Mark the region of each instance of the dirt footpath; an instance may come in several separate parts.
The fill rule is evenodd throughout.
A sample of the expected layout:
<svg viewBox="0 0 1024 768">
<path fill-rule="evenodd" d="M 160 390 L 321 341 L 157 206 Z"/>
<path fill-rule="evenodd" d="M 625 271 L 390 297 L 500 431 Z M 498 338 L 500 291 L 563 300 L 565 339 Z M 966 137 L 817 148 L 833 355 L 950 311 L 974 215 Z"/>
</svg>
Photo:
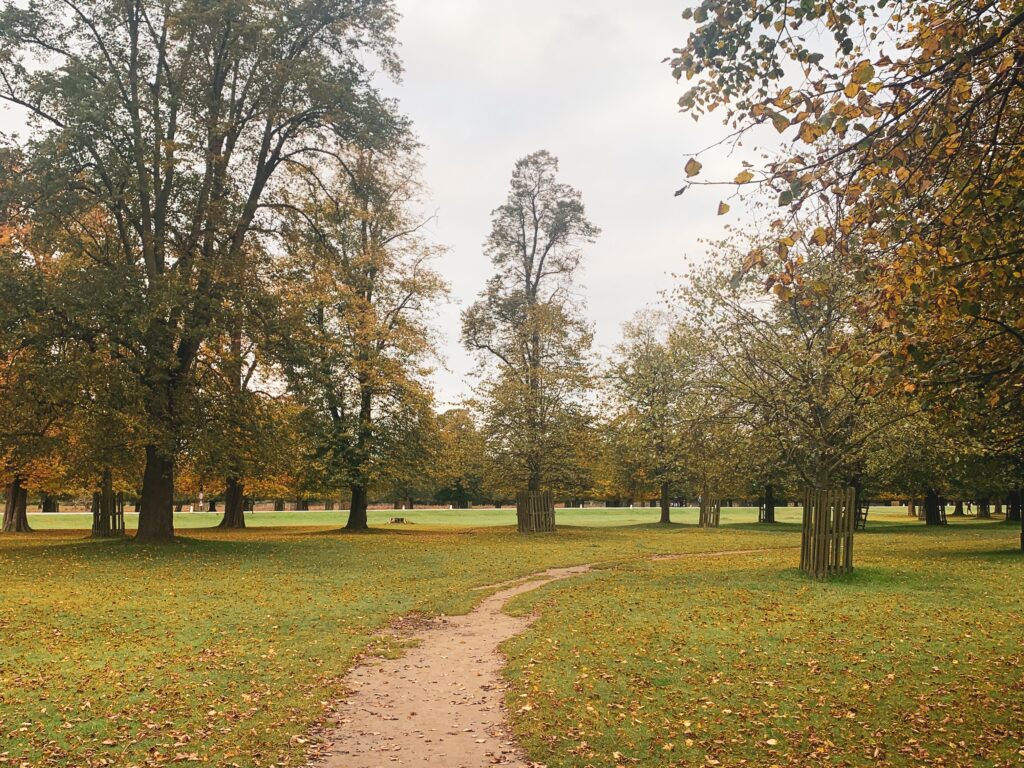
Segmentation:
<svg viewBox="0 0 1024 768">
<path fill-rule="evenodd" d="M 469 614 L 435 619 L 414 635 L 421 642 L 397 659 L 370 659 L 356 666 L 344 680 L 352 694 L 338 704 L 326 735 L 328 744 L 322 757 L 312 764 L 316 768 L 384 768 L 396 766 L 475 768 L 497 764 L 525 768 L 531 766 L 514 745 L 507 730 L 508 719 L 504 709 L 504 683 L 499 672 L 504 662 L 497 650 L 502 642 L 526 630 L 532 618 L 507 616 L 501 609 L 511 598 L 551 582 L 588 572 L 590 565 L 548 570 L 490 595 Z"/>
</svg>

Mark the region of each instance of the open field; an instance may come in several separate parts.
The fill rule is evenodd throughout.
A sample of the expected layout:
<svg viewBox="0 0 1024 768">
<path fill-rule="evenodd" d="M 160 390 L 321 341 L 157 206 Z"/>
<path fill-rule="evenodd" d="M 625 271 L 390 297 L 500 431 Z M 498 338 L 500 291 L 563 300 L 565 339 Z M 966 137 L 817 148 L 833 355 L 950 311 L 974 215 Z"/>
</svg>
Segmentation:
<svg viewBox="0 0 1024 768">
<path fill-rule="evenodd" d="M 514 506 L 500 509 L 449 510 L 445 509 L 416 509 L 410 510 L 370 509 L 369 518 L 370 525 L 386 525 L 391 517 L 404 517 L 410 525 L 483 527 L 488 526 L 514 526 L 516 519 Z M 599 526 L 622 526 L 658 522 L 659 510 L 655 508 L 594 508 L 581 509 L 557 509 L 558 521 L 566 525 Z M 342 526 L 348 514 L 346 510 L 330 511 L 315 510 L 303 512 L 294 511 L 246 513 L 246 526 L 272 527 L 285 526 Z M 28 514 L 30 525 L 38 529 L 68 529 L 89 530 L 92 518 L 85 513 Z M 175 527 L 183 529 L 214 527 L 221 521 L 222 513 L 195 512 L 175 514 Z M 722 524 L 757 522 L 757 509 L 748 507 L 722 507 Z M 877 507 L 870 512 L 877 519 L 902 523 L 906 521 L 905 507 Z M 697 522 L 698 511 L 696 507 L 672 508 L 673 521 L 685 524 Z M 800 523 L 802 510 L 794 507 L 778 507 L 776 517 L 779 522 Z M 127 529 L 136 529 L 138 515 L 126 512 L 125 519 Z"/>
<path fill-rule="evenodd" d="M 469 589 L 560 565 L 600 563 L 595 572 L 544 588 L 513 603 L 513 610 L 540 609 L 540 622 L 509 644 L 513 725 L 533 758 L 550 766 L 681 765 L 716 760 L 723 765 L 804 765 L 830 758 L 833 764 L 1019 765 L 1024 744 L 1024 602 L 1017 528 L 998 521 L 959 521 L 939 530 L 874 509 L 870 531 L 856 535 L 856 574 L 827 584 L 808 583 L 797 571 L 797 509 L 779 509 L 783 523 L 767 529 L 745 521 L 709 531 L 694 528 L 695 510 L 674 510 L 682 525 L 630 524 L 654 519 L 657 510 L 559 511 L 564 527 L 554 536 L 521 536 L 497 524 L 512 512 L 458 512 L 467 525 L 452 528 L 448 511 L 405 512 L 417 524 L 356 535 L 339 534 L 340 513 L 280 513 L 279 526 L 239 532 L 191 529 L 178 544 L 157 547 L 84 539 L 80 531 L 54 530 L 0 538 L 0 638 L 0 765 L 61 766 L 192 764 L 259 766 L 300 763 L 306 739 L 331 699 L 342 695 L 339 678 L 368 646 L 387 652 L 371 635 L 401 614 L 466 612 L 483 594 Z M 749 555 L 650 561 L 652 554 L 741 550 L 774 549 Z M 216 515 L 180 516 L 178 526 L 212 524 Z M 724 509 L 723 522 L 752 519 L 753 511 Z M 294 525 L 298 520 L 331 524 L 333 528 Z M 269 522 L 275 513 L 256 513 L 253 523 Z"/>
</svg>

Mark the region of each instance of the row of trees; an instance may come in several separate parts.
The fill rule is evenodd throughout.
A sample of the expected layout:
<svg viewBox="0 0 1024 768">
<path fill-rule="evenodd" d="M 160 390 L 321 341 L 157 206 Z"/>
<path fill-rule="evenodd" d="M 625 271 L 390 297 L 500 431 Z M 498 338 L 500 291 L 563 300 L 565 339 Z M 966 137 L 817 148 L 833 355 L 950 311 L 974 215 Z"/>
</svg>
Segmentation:
<svg viewBox="0 0 1024 768">
<path fill-rule="evenodd" d="M 874 23 L 868 15 L 768 2 L 753 20 L 747 5 L 706 1 L 694 15 L 699 25 L 672 65 L 696 81 L 681 105 L 696 112 L 725 104 L 738 132 L 769 121 L 783 132 L 796 128 L 798 148 L 763 168 L 743 168 L 732 184 L 777 192 L 784 216 L 708 246 L 714 264 L 694 271 L 669 301 L 673 313 L 648 311 L 629 324 L 610 361 L 595 361 L 576 283 L 585 248 L 599 236 L 577 190 L 559 180 L 557 159 L 543 150 L 519 160 L 484 247 L 494 274 L 463 316 L 462 343 L 481 360 L 477 397 L 465 407 L 438 414 L 427 381 L 438 340 L 429 319 L 448 289 L 433 265 L 439 249 L 423 237 L 416 141 L 407 120 L 373 85 L 375 71 L 398 74 L 388 1 L 132 4 L 92 1 L 5 7 L 0 16 L 0 97 L 25 112 L 30 130 L 0 146 L 0 471 L 7 484 L 4 530 L 26 530 L 26 493 L 94 493 L 98 517 L 112 520 L 118 493 L 139 498 L 139 539 L 172 539 L 174 503 L 202 488 L 224 498 L 224 527 L 244 527 L 245 497 L 346 498 L 349 528 L 365 528 L 370 497 L 509 500 L 517 490 L 552 490 L 569 499 L 659 497 L 666 521 L 672 496 L 771 497 L 841 484 L 905 495 L 999 497 L 1018 493 L 1022 464 L 1020 264 L 1012 213 L 1020 186 L 1007 186 L 1016 156 L 1018 22 L 1001 7 L 949 11 L 960 36 L 930 36 L 932 6 L 891 28 L 909 34 L 906 59 L 866 59 L 849 28 Z M 825 23 L 838 43 L 836 69 L 787 31 Z M 795 91 L 785 59 L 797 62 L 811 80 Z M 995 134 L 972 110 L 999 115 Z M 690 183 L 700 183 L 697 159 L 686 165 Z M 777 26 L 778 37 L 755 35 L 757 25 Z"/>
</svg>

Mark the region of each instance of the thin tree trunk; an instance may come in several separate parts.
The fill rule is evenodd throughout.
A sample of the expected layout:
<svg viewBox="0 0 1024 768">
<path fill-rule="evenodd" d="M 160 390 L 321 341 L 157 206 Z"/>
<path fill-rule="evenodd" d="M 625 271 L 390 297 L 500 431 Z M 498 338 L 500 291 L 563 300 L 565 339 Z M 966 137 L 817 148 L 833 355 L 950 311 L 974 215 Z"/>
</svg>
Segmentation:
<svg viewBox="0 0 1024 768">
<path fill-rule="evenodd" d="M 774 489 L 772 483 L 765 484 L 764 503 L 764 509 L 763 522 L 767 524 L 773 524 L 776 522 L 775 517 L 775 504 Z"/>
<path fill-rule="evenodd" d="M 667 524 L 671 523 L 670 512 L 669 483 L 667 482 L 662 482 L 660 488 L 660 509 L 661 513 L 659 522 L 663 524 Z"/>
<path fill-rule="evenodd" d="M 367 488 L 363 485 L 351 485 L 351 501 L 349 515 L 345 528 L 348 530 L 368 530 L 367 501 Z"/>
<path fill-rule="evenodd" d="M 954 506 L 954 510 L 952 514 L 954 516 L 964 516 L 964 505 L 962 499 L 956 499 Z"/>
<path fill-rule="evenodd" d="M 56 496 L 49 494 L 43 494 L 41 502 L 41 513 L 59 513 L 59 503 Z"/>
<path fill-rule="evenodd" d="M 986 497 L 985 497 L 978 500 L 978 506 L 977 519 L 990 519 L 991 517 L 990 500 Z"/>
<path fill-rule="evenodd" d="M 246 527 L 244 513 L 245 509 L 244 482 L 237 477 L 229 477 L 226 482 L 224 505 L 224 514 L 218 528 L 242 529 Z"/>
<path fill-rule="evenodd" d="M 138 531 L 135 539 L 140 542 L 168 542 L 174 540 L 173 513 L 174 477 L 174 460 L 164 455 L 156 446 L 150 445 L 145 448 L 146 460 L 139 509 Z"/>
<path fill-rule="evenodd" d="M 8 533 L 31 532 L 32 530 L 28 523 L 27 516 L 27 490 L 24 486 L 22 478 L 16 476 L 7 487 L 5 506 L 2 525 L 2 531 Z"/>
<path fill-rule="evenodd" d="M 273 511 L 278 512 L 285 511 L 285 501 L 282 499 L 276 499 L 274 502 Z"/>
</svg>

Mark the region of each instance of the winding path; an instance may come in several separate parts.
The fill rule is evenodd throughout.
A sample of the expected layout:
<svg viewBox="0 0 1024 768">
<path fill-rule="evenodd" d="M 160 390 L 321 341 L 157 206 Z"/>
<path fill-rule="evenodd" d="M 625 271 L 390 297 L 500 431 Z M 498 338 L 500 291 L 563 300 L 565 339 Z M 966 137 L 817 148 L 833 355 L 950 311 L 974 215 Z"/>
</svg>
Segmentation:
<svg viewBox="0 0 1024 768">
<path fill-rule="evenodd" d="M 426 620 L 424 628 L 411 634 L 421 642 L 396 659 L 368 659 L 355 666 L 344 680 L 351 694 L 337 704 L 325 734 L 325 743 L 319 757 L 310 768 L 478 768 L 495 765 L 529 768 L 533 766 L 512 741 L 504 705 L 505 684 L 500 673 L 503 664 L 498 645 L 528 629 L 534 617 L 508 615 L 501 610 L 511 598 L 554 581 L 586 573 L 594 566 L 590 565 L 555 568 L 519 580 L 491 586 L 500 588 L 466 615 Z M 651 556 L 653 560 L 745 554 L 769 550 L 740 550 Z"/>
</svg>

